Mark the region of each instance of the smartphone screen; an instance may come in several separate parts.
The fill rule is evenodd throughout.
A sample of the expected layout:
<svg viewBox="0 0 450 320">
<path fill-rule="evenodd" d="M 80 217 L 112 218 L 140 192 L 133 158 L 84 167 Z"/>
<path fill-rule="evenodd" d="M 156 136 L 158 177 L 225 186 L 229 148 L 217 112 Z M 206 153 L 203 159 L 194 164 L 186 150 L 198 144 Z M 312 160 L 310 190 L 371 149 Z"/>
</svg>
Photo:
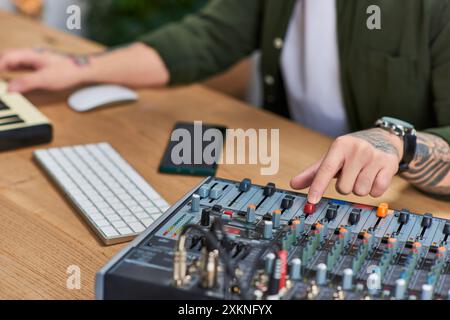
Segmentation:
<svg viewBox="0 0 450 320">
<path fill-rule="evenodd" d="M 218 125 L 208 124 L 200 122 L 190 123 L 180 122 L 175 125 L 169 139 L 168 146 L 164 154 L 159 167 L 159 172 L 171 174 L 180 174 L 198 176 L 215 176 L 218 164 L 225 140 L 226 136 L 226 127 Z"/>
</svg>

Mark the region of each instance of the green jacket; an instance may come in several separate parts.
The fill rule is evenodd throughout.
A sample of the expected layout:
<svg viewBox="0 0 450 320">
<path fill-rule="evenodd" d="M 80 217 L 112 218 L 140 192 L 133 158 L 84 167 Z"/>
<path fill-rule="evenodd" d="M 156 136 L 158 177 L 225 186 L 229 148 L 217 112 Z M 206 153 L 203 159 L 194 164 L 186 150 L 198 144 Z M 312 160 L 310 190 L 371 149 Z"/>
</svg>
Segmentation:
<svg viewBox="0 0 450 320">
<path fill-rule="evenodd" d="M 390 116 L 405 120 L 415 125 L 418 130 L 426 130 L 442 137 L 450 143 L 450 0 L 337 0 L 338 28 L 343 94 L 349 120 L 353 131 L 372 127 L 375 120 L 382 116 Z M 280 56 L 289 21 L 295 4 L 295 0 L 214 0 L 199 13 L 188 17 L 182 22 L 170 25 L 150 34 L 143 36 L 141 40 L 154 48 L 160 53 L 170 72 L 172 84 L 183 84 L 201 80 L 226 69 L 242 58 L 259 49 L 262 53 L 261 69 L 264 76 L 264 108 L 285 116 L 289 115 L 280 64 Z M 367 7 L 375 4 L 381 8 L 381 30 L 368 30 L 367 25 Z"/>
</svg>

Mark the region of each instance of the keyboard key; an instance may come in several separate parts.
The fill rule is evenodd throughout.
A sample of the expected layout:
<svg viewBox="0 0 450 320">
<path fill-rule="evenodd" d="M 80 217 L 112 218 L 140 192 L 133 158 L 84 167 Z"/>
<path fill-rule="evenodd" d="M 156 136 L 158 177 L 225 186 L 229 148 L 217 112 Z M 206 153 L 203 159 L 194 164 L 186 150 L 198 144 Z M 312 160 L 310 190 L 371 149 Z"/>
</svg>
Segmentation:
<svg viewBox="0 0 450 320">
<path fill-rule="evenodd" d="M 168 205 L 166 201 L 162 199 L 156 199 L 158 200 L 154 200 L 154 203 L 157 207 L 166 206 Z"/>
<path fill-rule="evenodd" d="M 126 216 L 122 217 L 124 221 L 128 223 L 128 224 L 133 223 L 139 221 L 133 216 Z"/>
<path fill-rule="evenodd" d="M 109 221 L 113 222 L 114 221 L 121 221 L 122 219 L 119 215 L 115 214 L 110 214 L 112 215 L 106 215 L 106 217 Z"/>
<path fill-rule="evenodd" d="M 123 235 L 128 235 L 133 233 L 133 232 L 130 228 L 126 227 L 122 227 L 124 228 L 119 228 L 117 229 L 120 234 Z"/>
<path fill-rule="evenodd" d="M 161 214 L 155 214 L 151 216 L 154 220 L 156 220 L 163 215 Z"/>
<path fill-rule="evenodd" d="M 144 209 L 142 207 L 138 206 L 132 206 L 134 207 L 130 207 L 130 210 L 135 214 L 142 212 L 144 212 Z"/>
<path fill-rule="evenodd" d="M 113 223 L 112 221 L 112 224 L 115 228 L 120 229 L 118 228 L 123 228 L 127 226 L 123 221 L 114 221 Z"/>
<path fill-rule="evenodd" d="M 94 220 L 95 224 L 100 227 L 110 226 L 110 223 L 105 219 L 100 219 L 98 220 Z"/>
<path fill-rule="evenodd" d="M 150 226 L 153 222 L 154 220 L 150 218 L 144 218 L 146 219 L 142 219 L 141 221 L 144 225 L 146 228 Z"/>
<path fill-rule="evenodd" d="M 119 235 L 116 230 L 112 227 L 105 227 L 101 228 L 101 229 L 106 236 L 109 237 L 113 237 Z"/>
<path fill-rule="evenodd" d="M 158 208 L 154 207 L 150 209 L 147 209 L 144 211 L 151 215 L 154 214 L 160 213 L 160 210 Z"/>
<path fill-rule="evenodd" d="M 94 214 L 90 215 L 90 218 L 95 221 L 99 220 L 104 219 L 104 216 L 99 213 L 98 214 Z"/>
<path fill-rule="evenodd" d="M 135 213 L 135 216 L 140 219 L 143 219 L 148 218 L 148 214 L 142 211 L 142 212 Z"/>
<path fill-rule="evenodd" d="M 139 233 L 145 230 L 145 228 L 141 223 L 137 222 L 134 222 L 129 224 L 130 228 L 135 232 Z"/>
</svg>

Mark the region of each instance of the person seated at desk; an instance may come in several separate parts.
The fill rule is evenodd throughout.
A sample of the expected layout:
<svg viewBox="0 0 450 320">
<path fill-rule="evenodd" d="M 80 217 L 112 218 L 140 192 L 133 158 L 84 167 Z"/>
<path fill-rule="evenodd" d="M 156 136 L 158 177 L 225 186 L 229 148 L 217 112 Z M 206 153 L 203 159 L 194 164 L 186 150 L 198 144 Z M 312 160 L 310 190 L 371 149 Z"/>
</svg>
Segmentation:
<svg viewBox="0 0 450 320">
<path fill-rule="evenodd" d="M 35 72 L 12 81 L 9 90 L 23 92 L 35 89 L 62 89 L 85 83 L 115 83 L 137 87 L 154 87 L 192 83 L 223 71 L 241 59 L 260 49 L 262 53 L 261 67 L 264 85 L 264 108 L 292 119 L 305 126 L 337 138 L 323 157 L 291 180 L 291 185 L 295 190 L 310 187 L 308 201 L 316 204 L 333 178 L 337 178 L 337 190 L 343 194 L 379 197 L 388 189 L 392 178 L 400 171 L 402 176 L 418 188 L 432 194 L 449 195 L 450 189 L 450 1 L 434 0 L 376 1 L 381 19 L 377 28 L 370 25 L 372 0 L 213 0 L 199 13 L 147 35 L 132 45 L 103 53 L 83 56 L 72 56 L 46 50 L 12 49 L 2 53 L 0 60 L 0 71 L 31 67 Z M 375 129 L 374 122 L 384 116 L 390 116 L 411 123 L 417 130 L 417 140 L 413 128 L 397 119 L 383 119 Z"/>
</svg>

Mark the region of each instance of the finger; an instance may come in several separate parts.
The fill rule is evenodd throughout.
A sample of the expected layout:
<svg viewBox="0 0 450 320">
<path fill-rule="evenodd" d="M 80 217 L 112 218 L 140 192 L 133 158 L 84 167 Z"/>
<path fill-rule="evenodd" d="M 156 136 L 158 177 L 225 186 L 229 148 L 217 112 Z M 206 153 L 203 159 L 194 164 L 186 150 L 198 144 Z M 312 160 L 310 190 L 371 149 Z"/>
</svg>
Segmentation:
<svg viewBox="0 0 450 320">
<path fill-rule="evenodd" d="M 9 83 L 8 90 L 11 92 L 25 93 L 33 90 L 43 88 L 45 84 L 44 85 L 44 81 L 43 73 L 41 72 L 35 72 L 30 74 L 13 80 Z"/>
<path fill-rule="evenodd" d="M 382 168 L 378 173 L 373 184 L 372 189 L 370 193 L 371 196 L 376 198 L 382 196 L 388 189 L 391 183 L 392 179 L 395 174 L 392 169 L 386 168 Z"/>
<path fill-rule="evenodd" d="M 297 190 L 306 188 L 310 186 L 323 160 L 324 159 L 321 159 L 302 172 L 298 175 L 291 179 L 290 183 L 291 187 L 292 188 Z"/>
<path fill-rule="evenodd" d="M 308 202 L 315 204 L 319 202 L 323 195 L 326 189 L 331 181 L 340 170 L 343 165 L 344 157 L 341 149 L 332 148 L 329 152 L 320 166 L 315 177 L 314 178 L 309 191 L 308 196 Z"/>
<path fill-rule="evenodd" d="M 342 194 L 347 195 L 351 193 L 354 187 L 357 178 L 363 168 L 365 163 L 358 159 L 353 160 L 349 160 L 345 161 L 339 178 L 337 182 L 336 187 L 337 191 Z"/>
<path fill-rule="evenodd" d="M 371 165 L 366 167 L 359 173 L 359 174 L 356 180 L 356 182 L 353 189 L 353 193 L 359 196 L 368 196 L 371 191 L 375 180 L 379 171 L 380 171 L 380 167 L 375 165 Z"/>
<path fill-rule="evenodd" d="M 19 50 L 12 50 L 5 53 L 0 57 L 0 71 L 8 71 L 17 69 L 23 67 L 28 67 L 37 68 L 41 67 L 43 63 L 43 59 L 44 59 L 42 55 L 30 49 L 23 49 Z"/>
</svg>

